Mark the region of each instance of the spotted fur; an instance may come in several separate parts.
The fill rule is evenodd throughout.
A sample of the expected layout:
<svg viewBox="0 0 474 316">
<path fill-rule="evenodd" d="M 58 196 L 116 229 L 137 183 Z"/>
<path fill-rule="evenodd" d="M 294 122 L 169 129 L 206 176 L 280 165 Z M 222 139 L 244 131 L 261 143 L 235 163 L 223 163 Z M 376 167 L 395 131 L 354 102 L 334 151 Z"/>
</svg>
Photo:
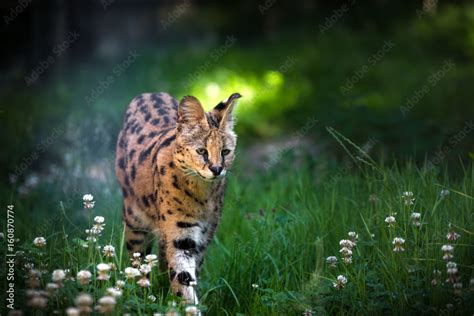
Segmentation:
<svg viewBox="0 0 474 316">
<path fill-rule="evenodd" d="M 236 143 L 236 136 L 233 130 L 232 110 L 236 99 L 240 97 L 239 93 L 232 94 L 227 100 L 220 102 L 211 112 L 205 112 L 198 99 L 190 96 L 184 97 L 180 103 L 166 93 L 140 95 L 133 99 L 126 112 L 123 127 L 118 136 L 116 152 L 116 174 L 122 189 L 124 200 L 123 214 L 126 230 L 126 245 L 130 255 L 135 252 L 150 253 L 153 237 L 159 238 L 161 263 L 166 264 L 174 293 L 183 296 L 186 301 L 197 303 L 197 296 L 191 283 L 197 281 L 197 272 L 203 260 L 204 252 L 212 239 L 220 219 L 225 189 L 225 173 L 233 161 Z"/>
</svg>

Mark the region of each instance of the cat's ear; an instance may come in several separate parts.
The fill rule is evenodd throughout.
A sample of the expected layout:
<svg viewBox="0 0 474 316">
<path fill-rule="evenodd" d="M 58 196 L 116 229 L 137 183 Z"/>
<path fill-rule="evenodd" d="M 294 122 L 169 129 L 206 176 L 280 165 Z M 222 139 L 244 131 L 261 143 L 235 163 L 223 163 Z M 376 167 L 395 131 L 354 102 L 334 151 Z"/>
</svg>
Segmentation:
<svg viewBox="0 0 474 316">
<path fill-rule="evenodd" d="M 181 101 L 178 108 L 178 123 L 194 123 L 201 122 L 205 120 L 205 113 L 203 108 L 201 104 L 197 98 L 193 96 L 185 96 Z"/>
<path fill-rule="evenodd" d="M 228 99 L 224 100 L 214 107 L 212 111 L 212 115 L 217 121 L 221 130 L 227 127 L 233 128 L 233 109 L 237 99 L 242 97 L 239 93 L 233 93 Z"/>
</svg>

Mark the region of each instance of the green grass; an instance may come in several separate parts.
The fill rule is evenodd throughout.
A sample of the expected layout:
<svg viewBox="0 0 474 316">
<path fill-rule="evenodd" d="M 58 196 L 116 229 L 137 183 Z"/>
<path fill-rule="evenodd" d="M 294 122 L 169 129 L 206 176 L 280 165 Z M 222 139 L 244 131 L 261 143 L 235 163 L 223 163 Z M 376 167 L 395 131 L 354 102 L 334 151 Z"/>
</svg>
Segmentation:
<svg viewBox="0 0 474 316">
<path fill-rule="evenodd" d="M 455 312 L 447 309 L 447 303 L 459 314 L 472 314 L 473 291 L 469 289 L 469 280 L 473 277 L 474 217 L 474 172 L 472 166 L 466 169 L 463 176 L 455 179 L 435 170 L 428 171 L 411 166 L 379 167 L 379 171 L 365 170 L 340 173 L 342 169 L 326 170 L 310 164 L 294 169 L 284 160 L 267 172 L 246 176 L 239 172 L 239 162 L 230 177 L 223 217 L 215 239 L 208 251 L 198 286 L 203 310 L 209 315 L 300 315 L 306 310 L 315 311 L 317 315 L 336 314 L 428 313 L 434 314 Z M 106 228 L 99 240 L 98 245 L 114 244 L 118 255 L 114 261 L 120 271 L 131 263 L 121 248 L 122 229 L 120 217 L 120 196 L 113 179 L 103 183 L 83 178 L 65 177 L 54 184 L 43 184 L 30 193 L 29 197 L 14 197 L 16 234 L 20 240 L 16 248 L 25 254 L 17 257 L 16 294 L 17 306 L 25 306 L 26 270 L 22 264 L 31 262 L 44 273 L 41 279 L 41 289 L 50 281 L 53 269 L 70 269 L 73 276 L 81 269 L 88 269 L 94 276 L 89 286 L 81 287 L 74 281 L 65 281 L 64 287 L 51 296 L 45 314 L 72 306 L 74 298 L 82 290 L 99 299 L 116 279 L 124 279 L 118 271 L 112 272 L 111 281 L 103 283 L 95 279 L 95 264 L 106 261 L 97 249 L 81 247 L 91 217 L 102 214 L 106 219 Z M 154 269 L 151 274 L 152 289 L 144 291 L 132 283 L 127 283 L 122 297 L 117 299 L 117 314 L 149 315 L 153 312 L 165 311 L 169 302 L 178 299 L 170 293 L 166 275 Z M 454 244 L 454 260 L 458 265 L 463 288 L 460 294 L 455 294 L 451 285 L 446 283 L 446 263 L 442 258 L 441 245 L 450 243 L 446 240 L 449 222 L 461 236 Z M 360 237 L 353 251 L 353 263 L 347 266 L 341 263 L 339 240 L 346 239 L 349 231 L 356 231 Z M 97 202 L 92 212 L 82 209 L 82 193 L 93 193 Z M 392 241 L 397 235 L 406 239 L 405 252 L 393 253 Z M 338 290 L 331 285 L 340 273 L 349 279 L 345 288 Z M 413 206 L 404 205 L 401 195 L 404 191 L 412 191 L 416 200 Z M 31 242 L 35 236 L 46 236 L 47 248 L 36 249 Z M 422 214 L 422 228 L 412 226 L 410 216 L 414 210 Z M 330 269 L 324 259 L 332 254 L 339 258 L 337 268 Z M 384 220 L 390 213 L 396 213 L 396 227 L 388 228 Z M 431 286 L 434 268 L 443 272 L 436 287 Z M 444 198 L 438 196 L 441 189 L 450 189 L 450 195 Z M 147 297 L 151 292 L 158 298 L 153 304 Z M 5 280 L 3 265 L 1 279 Z"/>
</svg>

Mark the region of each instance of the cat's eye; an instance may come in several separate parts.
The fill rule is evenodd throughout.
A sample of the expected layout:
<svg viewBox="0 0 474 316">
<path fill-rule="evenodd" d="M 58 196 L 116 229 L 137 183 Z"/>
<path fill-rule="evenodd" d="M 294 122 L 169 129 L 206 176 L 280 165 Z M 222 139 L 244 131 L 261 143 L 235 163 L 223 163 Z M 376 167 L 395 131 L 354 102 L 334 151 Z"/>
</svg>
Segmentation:
<svg viewBox="0 0 474 316">
<path fill-rule="evenodd" d="M 221 154 L 224 156 L 228 155 L 230 152 L 230 150 L 228 149 L 222 149 Z"/>
<path fill-rule="evenodd" d="M 199 148 L 195 151 L 200 155 L 204 155 L 207 154 L 207 149 L 205 148 Z"/>
</svg>

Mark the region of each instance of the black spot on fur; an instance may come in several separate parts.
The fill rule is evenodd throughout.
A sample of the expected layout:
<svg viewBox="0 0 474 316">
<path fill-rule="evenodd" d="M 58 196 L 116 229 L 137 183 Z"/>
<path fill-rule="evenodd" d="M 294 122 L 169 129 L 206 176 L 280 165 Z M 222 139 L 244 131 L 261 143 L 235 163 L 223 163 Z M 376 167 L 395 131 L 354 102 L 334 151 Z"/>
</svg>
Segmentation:
<svg viewBox="0 0 474 316">
<path fill-rule="evenodd" d="M 187 196 L 192 197 L 192 194 L 189 190 L 185 189 L 185 191 L 184 191 Z"/>
<path fill-rule="evenodd" d="M 151 123 L 151 124 L 155 126 L 159 124 L 160 122 L 160 118 L 156 118 L 152 120 Z"/>
<path fill-rule="evenodd" d="M 150 204 L 148 200 L 147 196 L 142 196 L 142 201 L 145 206 L 148 207 L 150 206 Z"/>
<path fill-rule="evenodd" d="M 166 221 L 166 217 L 163 215 L 161 215 L 161 219 L 162 221 Z"/>
<path fill-rule="evenodd" d="M 177 189 L 180 190 L 180 188 L 177 181 L 177 177 L 178 176 L 174 175 L 172 177 L 173 181 L 172 182 L 173 186 Z"/>
<path fill-rule="evenodd" d="M 167 125 L 169 122 L 169 118 L 166 116 L 164 116 L 165 125 Z"/>
<path fill-rule="evenodd" d="M 175 168 L 175 165 L 173 161 L 170 161 L 169 164 L 170 169 L 171 168 Z"/>
<path fill-rule="evenodd" d="M 132 160 L 136 151 L 135 149 L 132 149 L 129 154 L 129 160 Z"/>
<path fill-rule="evenodd" d="M 173 211 L 168 209 L 167 212 L 169 215 L 173 215 Z"/>
<path fill-rule="evenodd" d="M 147 123 L 151 118 L 151 114 L 150 113 L 146 113 L 144 117 L 144 119 Z"/>
<path fill-rule="evenodd" d="M 182 228 L 189 228 L 197 226 L 199 226 L 199 224 L 197 223 L 193 223 L 187 222 L 179 221 L 176 223 L 177 227 Z"/>
<path fill-rule="evenodd" d="M 169 137 L 161 143 L 157 150 L 158 153 L 162 148 L 168 147 L 174 140 L 175 140 L 176 136 L 177 135 L 173 135 Z"/>
<path fill-rule="evenodd" d="M 138 144 L 142 144 L 145 138 L 145 137 L 146 136 L 142 135 L 138 137 L 137 142 Z"/>
<path fill-rule="evenodd" d="M 166 115 L 167 113 L 167 111 L 165 109 L 161 108 L 158 110 L 158 114 L 161 115 Z"/>
<path fill-rule="evenodd" d="M 158 134 L 159 136 L 159 132 L 155 131 L 151 132 L 148 134 L 149 139 L 150 138 L 152 138 L 157 136 Z"/>
<path fill-rule="evenodd" d="M 125 170 L 126 164 L 125 166 L 125 161 L 124 157 L 121 157 L 118 162 L 119 168 L 123 170 Z"/>
<path fill-rule="evenodd" d="M 178 204 L 182 205 L 182 201 L 176 197 L 173 197 L 173 200 L 177 202 Z"/>
<path fill-rule="evenodd" d="M 146 149 L 140 153 L 139 158 L 139 163 L 142 163 L 150 154 L 153 148 L 156 144 L 156 141 L 155 141 Z"/>
<path fill-rule="evenodd" d="M 127 207 L 127 213 L 130 215 L 134 214 L 133 213 L 132 209 L 130 208 L 132 207 Z"/>
<path fill-rule="evenodd" d="M 165 175 L 166 173 L 166 167 L 165 166 L 161 166 L 160 169 L 160 173 L 161 175 Z"/>
<path fill-rule="evenodd" d="M 131 175 L 132 181 L 134 181 L 136 177 L 136 168 L 134 164 L 131 169 Z"/>
<path fill-rule="evenodd" d="M 124 198 L 127 198 L 128 197 L 128 193 L 126 189 L 124 188 L 122 188 L 122 193 Z"/>
<path fill-rule="evenodd" d="M 185 239 L 174 240 L 173 243 L 174 247 L 180 250 L 184 250 L 191 251 L 196 250 L 196 243 L 193 239 L 189 238 L 185 238 Z"/>
<path fill-rule="evenodd" d="M 190 276 L 192 275 L 186 271 L 182 271 L 184 272 L 180 272 L 177 276 L 177 279 L 180 284 L 185 285 L 189 285 L 190 283 L 191 282 L 195 280 Z"/>
</svg>

